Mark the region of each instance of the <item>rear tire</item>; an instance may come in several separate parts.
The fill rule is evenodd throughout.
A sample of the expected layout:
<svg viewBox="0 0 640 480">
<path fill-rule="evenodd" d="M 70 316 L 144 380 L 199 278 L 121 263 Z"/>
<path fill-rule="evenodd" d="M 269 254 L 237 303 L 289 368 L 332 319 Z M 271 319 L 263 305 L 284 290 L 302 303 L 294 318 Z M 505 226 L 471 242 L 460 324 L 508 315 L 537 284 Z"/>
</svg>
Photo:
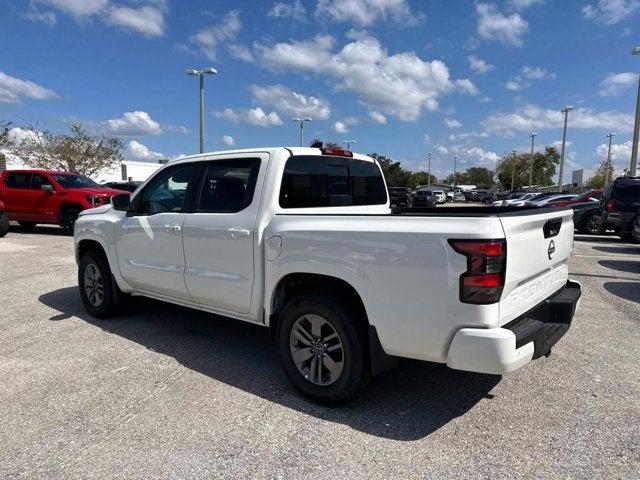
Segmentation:
<svg viewBox="0 0 640 480">
<path fill-rule="evenodd" d="M 64 212 L 62 216 L 61 226 L 66 234 L 73 235 L 75 222 L 79 216 L 80 210 L 76 209 L 69 209 Z"/>
<path fill-rule="evenodd" d="M 8 217 L 9 216 L 4 213 L 0 213 L 0 238 L 5 236 L 8 233 L 9 229 L 9 221 Z"/>
<path fill-rule="evenodd" d="M 112 316 L 117 313 L 120 301 L 123 295 L 112 277 L 111 271 L 107 260 L 102 252 L 90 251 L 83 255 L 78 270 L 78 281 L 81 298 L 84 306 L 88 313 L 97 318 L 107 318 Z"/>
<path fill-rule="evenodd" d="M 18 222 L 23 231 L 24 230 L 28 230 L 26 231 L 32 230 L 35 228 L 36 224 L 35 222 L 21 221 Z"/>
<path fill-rule="evenodd" d="M 364 331 L 364 319 L 358 318 L 357 310 L 341 304 L 329 297 L 317 294 L 302 294 L 293 298 L 284 308 L 278 325 L 277 344 L 282 364 L 288 378 L 303 395 L 317 402 L 327 405 L 336 405 L 344 402 L 356 395 L 367 382 L 370 375 L 366 364 L 367 354 Z"/>
<path fill-rule="evenodd" d="M 638 242 L 633 236 L 633 227 L 636 220 L 635 216 L 634 218 L 630 220 L 627 227 L 618 234 L 622 240 L 628 243 L 638 243 Z"/>
<path fill-rule="evenodd" d="M 597 235 L 601 235 L 605 233 L 605 228 L 597 223 L 597 218 L 595 213 L 590 213 L 584 218 L 579 229 L 579 232 L 585 234 Z"/>
</svg>

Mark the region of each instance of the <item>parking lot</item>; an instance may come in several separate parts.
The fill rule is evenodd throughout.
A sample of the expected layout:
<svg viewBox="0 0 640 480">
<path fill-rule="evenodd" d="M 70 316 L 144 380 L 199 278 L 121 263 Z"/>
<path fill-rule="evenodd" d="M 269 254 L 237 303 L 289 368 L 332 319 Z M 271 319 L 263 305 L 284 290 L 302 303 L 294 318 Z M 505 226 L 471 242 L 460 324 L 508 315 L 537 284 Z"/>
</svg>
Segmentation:
<svg viewBox="0 0 640 480">
<path fill-rule="evenodd" d="M 285 377 L 266 329 L 158 302 L 135 298 L 125 316 L 101 322 L 86 315 L 78 295 L 72 237 L 63 236 L 56 228 L 38 228 L 31 234 L 14 227 L 0 242 L 0 418 L 1 478 L 166 478 L 171 477 L 298 478 L 304 476 L 320 478 L 508 478 L 636 478 L 640 469 L 640 247 L 622 243 L 616 236 L 576 237 L 570 277 L 582 283 L 583 297 L 572 328 L 549 356 L 505 377 L 458 372 L 436 365 L 403 360 L 397 369 L 375 379 L 368 393 L 342 408 L 325 408 L 299 397 Z"/>
</svg>

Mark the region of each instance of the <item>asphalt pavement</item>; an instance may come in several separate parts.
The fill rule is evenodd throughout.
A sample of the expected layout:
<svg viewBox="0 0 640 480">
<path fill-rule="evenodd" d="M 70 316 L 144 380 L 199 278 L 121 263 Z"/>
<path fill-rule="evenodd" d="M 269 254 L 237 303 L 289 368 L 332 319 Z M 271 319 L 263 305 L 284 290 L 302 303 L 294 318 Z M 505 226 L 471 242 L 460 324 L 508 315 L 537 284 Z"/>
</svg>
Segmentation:
<svg viewBox="0 0 640 480">
<path fill-rule="evenodd" d="M 639 478 L 640 463 L 640 246 L 625 244 L 615 236 L 576 236 L 570 277 L 582 283 L 583 297 L 571 329 L 554 349 L 553 354 L 504 377 L 458 372 L 439 365 L 408 361 L 375 380 L 366 394 L 344 407 L 328 408 L 310 403 L 295 392 L 283 374 L 274 348 L 264 328 L 136 297 L 125 315 L 105 322 L 91 318 L 83 310 L 77 290 L 72 239 L 49 227 L 23 234 L 16 226 L 0 243 L 0 478 L 404 478 Z"/>
</svg>

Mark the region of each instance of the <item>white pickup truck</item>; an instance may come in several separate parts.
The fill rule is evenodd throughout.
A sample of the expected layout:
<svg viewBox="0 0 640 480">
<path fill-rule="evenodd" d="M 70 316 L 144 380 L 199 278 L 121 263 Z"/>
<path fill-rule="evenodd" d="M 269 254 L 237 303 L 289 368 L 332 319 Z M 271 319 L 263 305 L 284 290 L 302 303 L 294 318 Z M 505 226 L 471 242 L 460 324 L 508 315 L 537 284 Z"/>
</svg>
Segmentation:
<svg viewBox="0 0 640 480">
<path fill-rule="evenodd" d="M 571 209 L 532 208 L 458 207 L 391 212 L 383 174 L 373 158 L 333 148 L 266 148 L 209 153 L 174 161 L 159 170 L 131 195 L 113 196 L 111 204 L 82 212 L 75 225 L 75 244 L 80 294 L 87 311 L 98 318 L 114 314 L 126 296 L 142 295 L 266 326 L 277 344 L 286 375 L 303 394 L 321 403 L 336 404 L 353 396 L 372 375 L 390 366 L 397 356 L 447 364 L 450 368 L 501 375 L 549 353 L 551 348 L 568 329 L 580 296 L 580 284 L 568 280 L 568 262 L 574 241 Z"/>
</svg>

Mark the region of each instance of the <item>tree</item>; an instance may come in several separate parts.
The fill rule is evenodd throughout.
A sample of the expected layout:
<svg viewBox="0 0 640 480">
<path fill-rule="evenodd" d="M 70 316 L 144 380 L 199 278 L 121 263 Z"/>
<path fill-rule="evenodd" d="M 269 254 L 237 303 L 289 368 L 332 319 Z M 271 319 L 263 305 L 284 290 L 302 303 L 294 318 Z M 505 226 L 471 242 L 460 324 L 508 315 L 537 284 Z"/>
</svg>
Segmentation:
<svg viewBox="0 0 640 480">
<path fill-rule="evenodd" d="M 493 176 L 493 172 L 488 169 L 484 167 L 471 167 L 466 170 L 467 177 L 466 182 L 471 185 L 475 185 L 479 188 L 483 189 L 487 189 L 492 187 L 494 183 Z"/>
<path fill-rule="evenodd" d="M 515 156 L 506 154 L 496 165 L 496 172 L 498 180 L 504 189 L 511 189 L 511 182 L 513 176 L 513 189 L 517 190 L 529 184 L 529 175 L 531 162 L 531 158 L 530 154 L 520 154 Z M 548 186 L 553 184 L 552 178 L 556 171 L 556 167 L 560 161 L 560 156 L 555 147 L 546 147 L 544 153 L 538 152 L 534 154 L 532 184 L 539 186 Z"/>
<path fill-rule="evenodd" d="M 613 179 L 614 170 L 612 166 L 607 164 L 609 163 L 604 159 L 596 170 L 593 176 L 586 182 L 585 186 L 590 189 L 602 189 L 605 184 L 605 179 L 608 166 L 609 172 L 608 178 L 611 180 Z"/>
<path fill-rule="evenodd" d="M 24 163 L 34 168 L 42 169 L 67 171 L 92 176 L 103 170 L 112 167 L 123 158 L 122 153 L 125 147 L 120 139 L 104 134 L 90 135 L 81 125 L 70 125 L 70 134 L 54 134 L 45 130 L 40 130 L 34 127 L 27 127 L 27 132 L 22 141 L 14 147 L 14 153 L 21 157 Z"/>
<path fill-rule="evenodd" d="M 377 161 L 381 168 L 388 186 L 393 187 L 404 187 L 415 188 L 423 185 L 427 185 L 429 174 L 422 171 L 418 172 L 414 172 L 404 169 L 399 162 L 380 154 L 372 153 L 368 155 Z M 431 174 L 431 183 L 435 183 L 438 179 Z"/>
<path fill-rule="evenodd" d="M 11 124 L 10 122 L 2 121 L 0 119 L 0 149 L 7 149 L 13 147 L 13 141 L 9 133 Z"/>
</svg>

